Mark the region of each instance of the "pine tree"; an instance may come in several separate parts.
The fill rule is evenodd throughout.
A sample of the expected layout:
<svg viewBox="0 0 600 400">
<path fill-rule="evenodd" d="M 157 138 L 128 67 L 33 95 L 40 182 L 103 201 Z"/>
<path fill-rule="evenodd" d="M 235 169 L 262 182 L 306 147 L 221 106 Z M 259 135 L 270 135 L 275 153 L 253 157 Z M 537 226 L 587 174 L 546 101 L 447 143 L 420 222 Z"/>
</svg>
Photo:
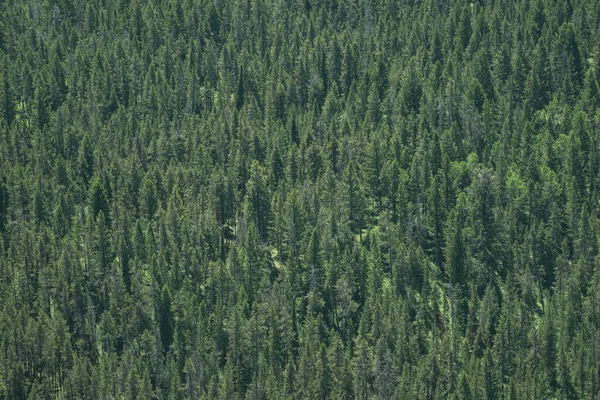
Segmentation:
<svg viewBox="0 0 600 400">
<path fill-rule="evenodd" d="M 97 217 L 101 211 L 104 219 L 109 220 L 110 212 L 109 204 L 105 188 L 103 184 L 99 178 L 95 178 L 91 183 L 88 198 L 88 203 L 89 211 L 94 219 Z"/>
<path fill-rule="evenodd" d="M 250 178 L 246 185 L 246 194 L 243 206 L 247 220 L 252 220 L 258 230 L 261 240 L 266 241 L 268 238 L 268 233 L 271 216 L 271 209 L 270 194 L 266 185 L 263 168 L 254 160 L 250 170 Z"/>
</svg>

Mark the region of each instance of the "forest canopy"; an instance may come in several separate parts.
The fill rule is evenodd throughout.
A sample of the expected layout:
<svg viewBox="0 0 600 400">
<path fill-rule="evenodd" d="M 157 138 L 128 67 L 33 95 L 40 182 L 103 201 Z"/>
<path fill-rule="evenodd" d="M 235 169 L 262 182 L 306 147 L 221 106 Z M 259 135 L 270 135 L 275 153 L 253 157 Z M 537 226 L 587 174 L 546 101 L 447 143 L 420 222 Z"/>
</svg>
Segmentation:
<svg viewBox="0 0 600 400">
<path fill-rule="evenodd" d="M 584 0 L 109 0 L 0 0 L 0 399 L 471 399 L 600 399 L 600 88 L 600 2 Z"/>
</svg>

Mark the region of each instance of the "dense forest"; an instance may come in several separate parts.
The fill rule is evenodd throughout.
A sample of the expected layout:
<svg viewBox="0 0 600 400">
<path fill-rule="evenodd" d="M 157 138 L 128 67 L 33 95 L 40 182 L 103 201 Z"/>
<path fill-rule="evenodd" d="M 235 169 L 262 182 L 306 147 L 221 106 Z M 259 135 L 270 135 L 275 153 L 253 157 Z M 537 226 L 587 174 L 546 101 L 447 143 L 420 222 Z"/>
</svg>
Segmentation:
<svg viewBox="0 0 600 400">
<path fill-rule="evenodd" d="M 574 0 L 0 0 L 0 399 L 578 399 L 600 399 L 600 1 Z"/>
</svg>

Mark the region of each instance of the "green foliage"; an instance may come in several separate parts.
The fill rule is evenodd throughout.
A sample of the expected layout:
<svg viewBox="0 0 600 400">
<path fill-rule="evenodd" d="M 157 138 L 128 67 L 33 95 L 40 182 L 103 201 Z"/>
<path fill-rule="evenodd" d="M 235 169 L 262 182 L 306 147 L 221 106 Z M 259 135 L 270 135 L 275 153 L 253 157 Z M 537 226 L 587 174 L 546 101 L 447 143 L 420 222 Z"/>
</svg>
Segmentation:
<svg viewBox="0 0 600 400">
<path fill-rule="evenodd" d="M 589 1 L 522 0 L 457 2 L 379 1 L 375 2 L 181 1 L 28 2 L 17 0 L 0 2 L 0 399 L 105 398 L 264 398 L 410 398 L 499 399 L 534 398 L 597 399 L 600 395 L 600 351 L 598 344 L 600 289 L 600 5 Z"/>
</svg>

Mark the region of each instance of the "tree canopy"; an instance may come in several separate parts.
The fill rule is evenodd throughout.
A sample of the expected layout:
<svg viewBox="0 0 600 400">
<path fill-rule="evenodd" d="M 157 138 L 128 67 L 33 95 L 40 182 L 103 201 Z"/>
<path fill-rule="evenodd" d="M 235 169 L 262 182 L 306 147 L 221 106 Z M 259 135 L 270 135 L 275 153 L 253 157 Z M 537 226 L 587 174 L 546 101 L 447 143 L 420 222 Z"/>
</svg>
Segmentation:
<svg viewBox="0 0 600 400">
<path fill-rule="evenodd" d="M 600 38 L 600 2 L 581 0 L 349 0 L 345 2 L 310 0 L 113 0 L 0 1 L 0 399 L 106 398 L 151 399 L 215 398 L 292 399 L 431 399 L 600 398 Z"/>
</svg>

